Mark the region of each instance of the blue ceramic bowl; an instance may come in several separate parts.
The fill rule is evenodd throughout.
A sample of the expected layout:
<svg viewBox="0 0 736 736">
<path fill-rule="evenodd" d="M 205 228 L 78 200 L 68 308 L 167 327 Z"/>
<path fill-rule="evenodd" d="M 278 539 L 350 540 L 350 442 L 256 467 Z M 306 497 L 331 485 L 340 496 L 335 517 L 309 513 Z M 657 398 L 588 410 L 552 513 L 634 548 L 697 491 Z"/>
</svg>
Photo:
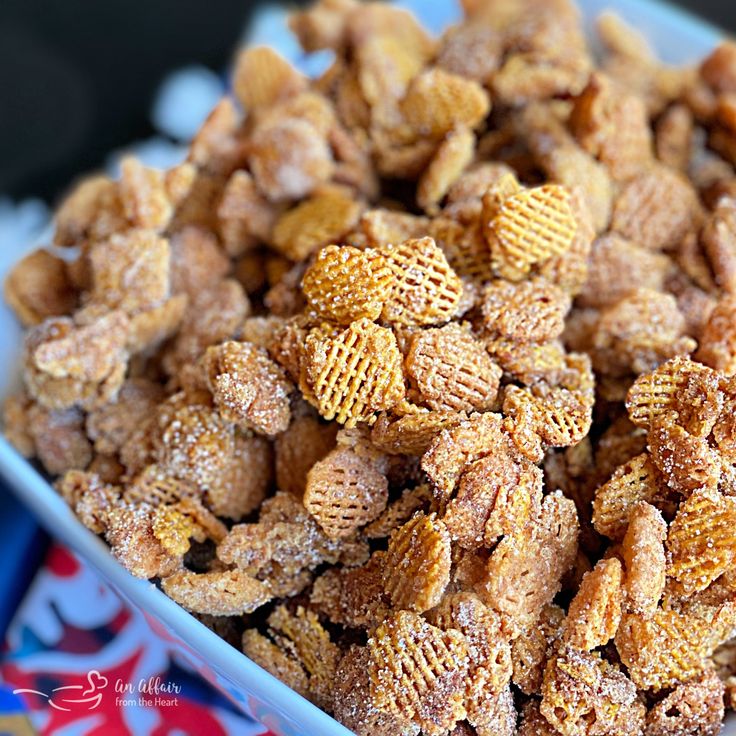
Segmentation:
<svg viewBox="0 0 736 736">
<path fill-rule="evenodd" d="M 79 522 L 45 479 L 0 437 L 0 475 L 49 532 L 74 550 L 89 563 L 133 606 L 141 610 L 155 629 L 176 643 L 185 659 L 246 712 L 262 722 L 279 736 L 346 736 L 350 732 L 222 640 L 149 583 L 135 578 L 113 559 L 105 545 Z M 722 35 L 717 29 L 668 5 L 652 0 L 579 0 L 586 22 L 591 29 L 596 16 L 605 9 L 613 9 L 647 36 L 665 62 L 679 64 L 696 60 L 709 52 Z M 273 45 L 296 64 L 313 73 L 327 61 L 324 57 L 306 58 L 286 30 L 284 9 L 275 6 L 263 12 L 255 21 L 245 42 Z M 4 395 L 16 380 L 21 331 L 9 309 L 0 304 L 0 396 Z M 399 4 L 414 11 L 429 28 L 438 31 L 460 16 L 457 0 L 405 0 Z M 0 248 L 0 279 L 31 244 L 26 248 Z M 736 735 L 736 722 L 723 733 Z"/>
</svg>

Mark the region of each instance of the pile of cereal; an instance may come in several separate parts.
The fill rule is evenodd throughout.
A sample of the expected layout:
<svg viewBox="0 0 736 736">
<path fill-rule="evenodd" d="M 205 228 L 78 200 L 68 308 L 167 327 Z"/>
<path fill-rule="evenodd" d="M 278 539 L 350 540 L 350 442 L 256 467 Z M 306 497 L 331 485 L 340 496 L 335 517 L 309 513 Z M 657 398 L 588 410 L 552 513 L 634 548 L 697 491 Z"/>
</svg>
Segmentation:
<svg viewBox="0 0 736 736">
<path fill-rule="evenodd" d="M 5 404 L 5 432 L 23 454 L 38 459 L 73 509 L 135 576 L 156 580 L 166 593 L 258 663 L 362 736 L 712 735 L 736 700 L 736 336 L 736 44 L 724 43 L 697 68 L 675 69 L 660 65 L 642 38 L 612 14 L 599 19 L 603 58 L 593 60 L 570 0 L 464 0 L 466 19 L 436 40 L 409 15 L 386 4 L 322 0 L 291 20 L 305 51 L 332 48 L 336 59 L 320 78 L 309 81 L 269 48 L 248 48 L 236 60 L 233 97 L 222 100 L 194 139 L 186 162 L 163 173 L 126 159 L 119 181 L 97 176 L 81 183 L 57 211 L 54 245 L 67 253 L 39 250 L 22 260 L 5 283 L 5 297 L 26 327 L 23 391 Z"/>
</svg>

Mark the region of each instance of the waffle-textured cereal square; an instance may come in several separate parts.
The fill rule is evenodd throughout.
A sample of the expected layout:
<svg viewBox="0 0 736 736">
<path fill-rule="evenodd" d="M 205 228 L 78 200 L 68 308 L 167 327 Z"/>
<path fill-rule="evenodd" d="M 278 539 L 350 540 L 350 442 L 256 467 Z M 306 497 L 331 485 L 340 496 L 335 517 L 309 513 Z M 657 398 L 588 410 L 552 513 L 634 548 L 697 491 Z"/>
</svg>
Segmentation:
<svg viewBox="0 0 736 736">
<path fill-rule="evenodd" d="M 571 205 L 569 192 L 559 185 L 549 184 L 515 193 L 503 200 L 488 226 L 486 234 L 495 268 L 502 277 L 515 281 L 522 280 L 529 272 L 532 266 L 564 253 L 572 244 L 577 228 Z"/>
<path fill-rule="evenodd" d="M 312 466 L 308 473 L 304 495 L 304 506 L 330 538 L 346 537 L 377 518 L 385 508 L 388 500 L 388 485 L 386 477 L 372 459 L 363 457 L 349 447 L 338 447 Z"/>
<path fill-rule="evenodd" d="M 345 325 L 362 318 L 374 320 L 379 318 L 392 288 L 392 275 L 386 260 L 380 253 L 370 249 L 360 250 L 349 245 L 340 247 L 332 245 L 319 251 L 314 261 L 305 274 L 302 283 L 302 288 L 308 304 L 320 317 Z"/>
<path fill-rule="evenodd" d="M 384 588 L 392 606 L 397 609 L 411 610 L 422 613 L 438 604 L 450 580 L 451 554 L 451 539 L 443 521 L 434 514 L 427 515 L 419 513 L 391 534 L 384 566 Z"/>
<path fill-rule="evenodd" d="M 305 395 L 325 419 L 335 419 L 349 428 L 359 422 L 374 422 L 377 412 L 393 408 L 405 397 L 401 355 L 393 332 L 363 318 L 354 322 L 345 330 L 334 334 L 312 331 L 305 341 L 300 384 Z"/>
<path fill-rule="evenodd" d="M 429 624 L 416 613 L 402 611 L 385 619 L 368 642 L 371 659 L 369 666 L 372 699 L 376 706 L 401 718 L 413 721 L 429 734 L 441 734 L 454 726 L 466 713 L 463 705 L 464 683 L 468 667 L 468 649 L 465 636 L 457 630 L 443 631 Z"/>
<path fill-rule="evenodd" d="M 404 325 L 432 325 L 447 322 L 455 315 L 463 293 L 463 283 L 450 267 L 444 254 L 431 237 L 409 240 L 397 245 L 388 245 L 380 251 L 388 262 L 394 280 L 390 294 L 382 313 L 382 318 L 388 322 Z"/>
<path fill-rule="evenodd" d="M 479 341 L 475 339 L 470 329 L 463 325 L 451 324 L 440 328 L 435 328 L 417 332 L 411 339 L 408 353 L 405 359 L 405 370 L 415 394 L 412 399 L 434 411 L 482 411 L 495 408 L 501 375 L 501 370 Z"/>
</svg>

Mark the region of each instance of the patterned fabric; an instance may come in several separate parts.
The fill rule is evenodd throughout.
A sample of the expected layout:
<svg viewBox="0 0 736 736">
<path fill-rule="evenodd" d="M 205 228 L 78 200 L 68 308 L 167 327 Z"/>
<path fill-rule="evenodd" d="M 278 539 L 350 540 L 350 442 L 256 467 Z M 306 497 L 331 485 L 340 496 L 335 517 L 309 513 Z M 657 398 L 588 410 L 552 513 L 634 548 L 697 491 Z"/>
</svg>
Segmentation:
<svg viewBox="0 0 736 736">
<path fill-rule="evenodd" d="M 176 657 L 177 646 L 153 630 L 143 615 L 124 606 L 119 597 L 74 555 L 57 544 L 51 548 L 8 629 L 0 665 L 0 733 L 32 733 L 28 720 L 39 734 L 58 736 L 177 736 L 185 734 L 215 736 L 252 736 L 273 734 L 234 707 L 231 702 Z"/>
</svg>

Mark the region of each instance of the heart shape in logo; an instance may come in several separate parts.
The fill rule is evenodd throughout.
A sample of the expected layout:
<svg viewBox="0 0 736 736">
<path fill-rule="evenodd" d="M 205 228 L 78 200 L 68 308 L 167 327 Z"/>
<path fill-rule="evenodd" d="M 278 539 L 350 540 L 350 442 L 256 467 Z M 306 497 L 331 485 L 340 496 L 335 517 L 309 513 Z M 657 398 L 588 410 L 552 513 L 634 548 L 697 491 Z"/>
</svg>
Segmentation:
<svg viewBox="0 0 736 736">
<path fill-rule="evenodd" d="M 89 685 L 89 687 L 82 692 L 83 696 L 93 694 L 95 691 L 104 689 L 108 683 L 108 678 L 102 675 L 97 670 L 93 670 L 88 673 L 87 678 Z"/>
</svg>

